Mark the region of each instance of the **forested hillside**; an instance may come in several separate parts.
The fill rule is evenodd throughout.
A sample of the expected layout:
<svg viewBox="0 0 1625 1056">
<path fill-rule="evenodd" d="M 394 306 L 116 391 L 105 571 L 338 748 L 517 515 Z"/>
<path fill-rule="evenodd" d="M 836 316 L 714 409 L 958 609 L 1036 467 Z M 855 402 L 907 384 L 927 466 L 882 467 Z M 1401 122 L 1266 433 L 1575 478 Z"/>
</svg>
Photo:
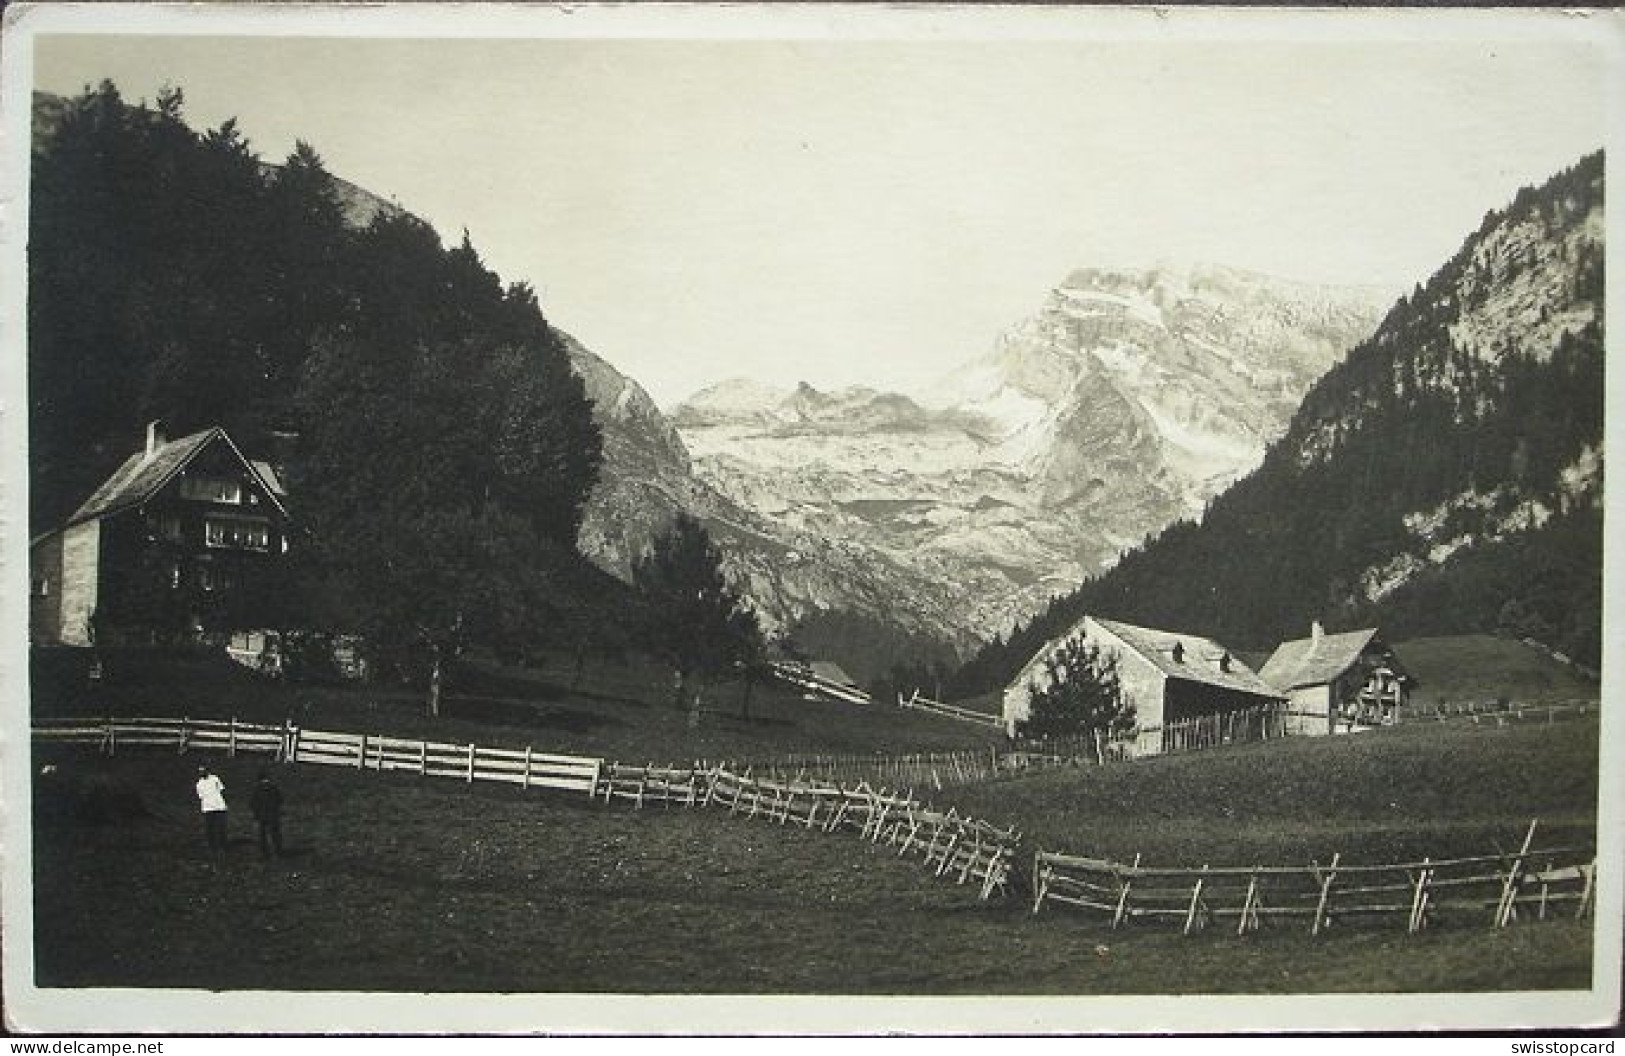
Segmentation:
<svg viewBox="0 0 1625 1056">
<path fill-rule="evenodd" d="M 129 104 L 106 82 L 79 98 L 37 106 L 30 207 L 29 318 L 31 530 L 55 528 L 141 441 L 145 422 L 160 419 L 171 437 L 219 424 L 252 456 L 285 463 L 306 542 L 290 556 L 287 581 L 263 592 L 287 616 L 291 596 L 307 607 L 331 603 L 322 623 L 362 630 L 381 657 L 433 654 L 467 641 L 533 642 L 567 585 L 590 577 L 575 554 L 576 536 L 601 457 L 601 439 L 582 385 L 529 287 L 505 284 L 483 265 L 467 237 L 449 250 L 430 226 L 398 208 L 356 210 L 356 190 L 335 180 L 306 143 L 279 165 L 263 164 L 233 122 L 200 134 L 185 124 L 181 91 L 166 91 L 153 106 Z"/>
<path fill-rule="evenodd" d="M 1379 622 L 1390 638 L 1487 631 L 1533 638 L 1594 666 L 1600 657 L 1604 343 L 1603 156 L 1599 151 L 1489 215 L 1448 263 L 1390 310 L 1380 328 L 1313 386 L 1283 439 L 1271 446 L 1261 467 L 1214 500 L 1200 520 L 1179 522 L 1125 555 L 1114 568 L 1053 603 L 1043 615 L 987 648 L 960 672 L 955 688 L 963 695 L 998 687 L 1042 643 L 1088 612 L 1211 635 L 1236 647 L 1262 649 L 1304 632 L 1314 618 L 1336 628 Z"/>
</svg>

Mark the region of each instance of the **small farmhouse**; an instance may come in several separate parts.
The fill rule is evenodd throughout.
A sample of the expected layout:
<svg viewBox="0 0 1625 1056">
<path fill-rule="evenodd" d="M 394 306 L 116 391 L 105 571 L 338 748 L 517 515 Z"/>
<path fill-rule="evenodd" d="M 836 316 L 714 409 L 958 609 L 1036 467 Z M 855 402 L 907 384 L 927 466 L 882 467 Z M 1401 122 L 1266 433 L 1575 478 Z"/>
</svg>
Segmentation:
<svg viewBox="0 0 1625 1056">
<path fill-rule="evenodd" d="M 1289 697 L 1288 728 L 1292 733 L 1315 735 L 1354 731 L 1397 722 L 1414 682 L 1374 628 L 1328 635 L 1316 620 L 1309 637 L 1280 644 L 1259 673 L 1264 680 Z"/>
<path fill-rule="evenodd" d="M 31 638 L 35 645 L 89 645 L 97 641 L 143 641 L 200 631 L 205 613 L 225 613 L 234 591 L 287 552 L 289 522 L 282 485 L 270 465 L 248 461 L 224 430 L 216 427 L 176 440 L 167 439 L 156 422 L 148 428 L 145 447 L 130 456 L 61 526 L 35 539 L 31 547 Z"/>
<path fill-rule="evenodd" d="M 1080 638 L 1117 659 L 1119 681 L 1127 700 L 1133 704 L 1140 733 L 1137 753 L 1152 754 L 1162 751 L 1162 728 L 1167 724 L 1201 716 L 1280 704 L 1284 697 L 1253 672 L 1228 649 L 1212 640 L 1190 634 L 1148 628 L 1088 615 L 1065 634 L 1043 647 L 1022 669 L 1005 691 L 1003 715 L 1007 732 L 1014 737 L 1016 724 L 1030 714 L 1031 684 L 1044 676 L 1044 662 L 1062 643 Z"/>
</svg>

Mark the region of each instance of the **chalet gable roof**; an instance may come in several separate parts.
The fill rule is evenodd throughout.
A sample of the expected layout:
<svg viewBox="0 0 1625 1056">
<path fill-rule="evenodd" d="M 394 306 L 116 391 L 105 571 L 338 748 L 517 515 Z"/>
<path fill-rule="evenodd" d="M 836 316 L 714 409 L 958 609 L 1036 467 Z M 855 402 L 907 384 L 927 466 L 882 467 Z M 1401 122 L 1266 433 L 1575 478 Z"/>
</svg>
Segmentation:
<svg viewBox="0 0 1625 1056">
<path fill-rule="evenodd" d="M 1155 667 L 1168 678 L 1198 683 L 1278 699 L 1280 692 L 1256 674 L 1232 651 L 1210 639 L 1190 634 L 1143 627 L 1111 619 L 1095 618 L 1094 622 Z"/>
<path fill-rule="evenodd" d="M 1270 684 L 1286 690 L 1332 682 L 1355 664 L 1377 634 L 1376 627 L 1361 630 L 1332 634 L 1325 634 L 1281 643 L 1261 670 L 1261 677 Z"/>
<path fill-rule="evenodd" d="M 216 442 L 223 442 L 243 468 L 264 490 L 269 499 L 285 517 L 287 511 L 282 505 L 280 488 L 267 481 L 258 469 L 246 459 L 222 427 L 212 427 L 185 437 L 156 444 L 151 453 L 144 449 L 132 454 L 67 520 L 65 527 L 112 515 L 145 502 L 164 487 L 202 452 Z"/>
<path fill-rule="evenodd" d="M 1013 685 L 1025 685 L 1060 642 L 1080 637 L 1092 639 L 1088 625 L 1092 623 L 1150 664 L 1166 677 L 1281 700 L 1282 694 L 1252 671 L 1233 651 L 1210 639 L 1194 635 L 1143 627 L 1115 620 L 1086 616 L 1065 633 L 1052 640 L 1036 653 L 1017 675 Z"/>
</svg>

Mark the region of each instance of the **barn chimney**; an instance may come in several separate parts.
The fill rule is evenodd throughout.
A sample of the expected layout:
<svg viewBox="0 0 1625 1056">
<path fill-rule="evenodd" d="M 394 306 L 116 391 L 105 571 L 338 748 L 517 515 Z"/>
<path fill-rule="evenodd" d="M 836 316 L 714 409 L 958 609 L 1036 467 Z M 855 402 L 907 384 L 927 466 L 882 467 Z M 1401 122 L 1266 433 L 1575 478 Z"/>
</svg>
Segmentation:
<svg viewBox="0 0 1625 1056">
<path fill-rule="evenodd" d="M 150 459 L 155 453 L 167 440 L 161 419 L 155 419 L 147 424 L 144 456 Z"/>
<path fill-rule="evenodd" d="M 1311 652 L 1318 650 L 1324 636 L 1324 629 L 1322 623 L 1318 620 L 1313 620 L 1311 628 Z"/>
<path fill-rule="evenodd" d="M 1172 648 L 1172 658 L 1174 663 L 1183 663 L 1184 648 L 1181 642 L 1176 641 Z"/>
<path fill-rule="evenodd" d="M 1221 671 L 1228 673 L 1231 669 L 1232 658 L 1229 652 L 1225 651 L 1219 659 L 1218 664 Z"/>
</svg>

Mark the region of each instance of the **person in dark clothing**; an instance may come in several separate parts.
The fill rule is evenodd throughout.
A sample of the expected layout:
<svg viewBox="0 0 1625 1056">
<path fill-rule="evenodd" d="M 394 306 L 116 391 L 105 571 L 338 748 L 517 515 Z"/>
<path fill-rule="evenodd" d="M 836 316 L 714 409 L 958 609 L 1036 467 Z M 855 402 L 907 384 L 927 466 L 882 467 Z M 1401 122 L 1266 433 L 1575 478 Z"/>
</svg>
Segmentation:
<svg viewBox="0 0 1625 1056">
<path fill-rule="evenodd" d="M 256 785 L 251 796 L 250 807 L 258 827 L 259 846 L 262 858 L 281 857 L 283 853 L 281 827 L 281 815 L 283 803 L 282 793 L 266 771 L 261 771 Z"/>
</svg>

